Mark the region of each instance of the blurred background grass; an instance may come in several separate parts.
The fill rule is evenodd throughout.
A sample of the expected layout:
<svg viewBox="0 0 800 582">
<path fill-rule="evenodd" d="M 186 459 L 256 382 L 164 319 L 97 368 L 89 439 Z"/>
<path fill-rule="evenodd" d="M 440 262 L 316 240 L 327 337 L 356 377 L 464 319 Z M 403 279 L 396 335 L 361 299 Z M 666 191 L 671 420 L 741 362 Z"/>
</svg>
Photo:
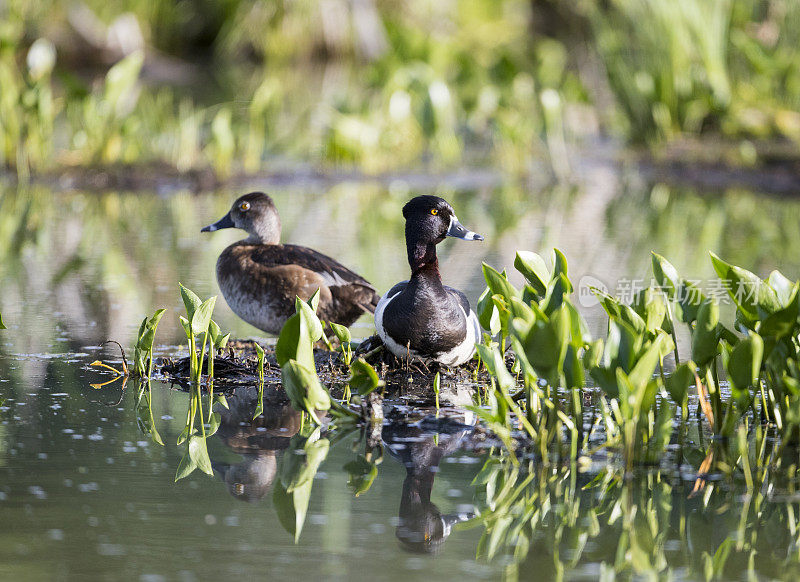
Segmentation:
<svg viewBox="0 0 800 582">
<path fill-rule="evenodd" d="M 569 152 L 575 147 L 626 143 L 657 153 L 684 140 L 731 144 L 735 163 L 757 165 L 764 141 L 794 153 L 800 140 L 800 3 L 793 0 L 411 0 L 401 3 L 378 0 L 185 0 L 177 2 L 130 0 L 72 2 L 5 0 L 0 6 L 0 164 L 22 176 L 72 167 L 142 165 L 177 171 L 210 170 L 219 181 L 236 174 L 256 174 L 286 162 L 341 167 L 372 173 L 418 168 L 434 169 L 489 165 L 506 172 L 531 173 L 534 160 L 543 161 L 557 179 L 570 174 Z"/>
</svg>

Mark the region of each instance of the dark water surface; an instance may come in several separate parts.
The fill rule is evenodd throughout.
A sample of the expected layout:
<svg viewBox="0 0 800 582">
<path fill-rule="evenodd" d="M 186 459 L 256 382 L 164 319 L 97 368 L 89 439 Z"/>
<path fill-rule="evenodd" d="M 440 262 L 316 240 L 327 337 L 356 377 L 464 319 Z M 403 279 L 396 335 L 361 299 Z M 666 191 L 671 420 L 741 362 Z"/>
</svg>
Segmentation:
<svg viewBox="0 0 800 582">
<path fill-rule="evenodd" d="M 572 465 L 541 468 L 541 462 L 523 459 L 519 468 L 475 431 L 467 415 L 445 422 L 383 427 L 383 459 L 370 489 L 355 497 L 348 480 L 366 445 L 358 432 L 331 441 L 329 451 L 314 478 L 307 515 L 297 545 L 281 520 L 274 501 L 288 455 L 298 447 L 297 420 L 291 411 L 268 406 L 261 420 L 248 421 L 254 394 L 243 387 L 232 398 L 221 429 L 208 443 L 216 477 L 197 472 L 175 484 L 175 471 L 184 448 L 174 445 L 185 420 L 188 394 L 154 382 L 152 412 L 166 447 L 156 444 L 138 429 L 134 386 L 121 391 L 120 382 L 96 390 L 90 384 L 111 378 L 87 364 L 107 355 L 97 345 L 110 338 L 130 347 L 142 317 L 160 307 L 168 309 L 156 337 L 164 354 L 180 343 L 178 280 L 205 297 L 218 293 L 213 269 L 219 251 L 240 236 L 235 230 L 201 235 L 199 229 L 221 217 L 239 192 L 193 195 L 186 193 L 80 193 L 4 187 L 0 194 L 0 311 L 9 330 L 0 331 L 0 506 L 5 526 L 0 532 L 0 578 L 12 580 L 108 579 L 189 580 L 229 576 L 365 580 L 470 579 L 588 580 L 621 578 L 654 579 L 796 579 L 800 574 L 800 506 L 795 475 L 762 475 L 764 486 L 747 492 L 743 483 L 711 482 L 700 494 L 689 498 L 701 449 L 671 447 L 672 458 L 625 481 L 594 456 Z M 511 270 L 517 248 L 548 254 L 554 245 L 566 252 L 576 285 L 603 283 L 614 293 L 649 280 L 650 249 L 667 256 L 687 278 L 711 277 L 708 249 L 763 276 L 776 267 L 795 280 L 800 272 L 800 203 L 742 191 L 711 193 L 646 184 L 606 167 L 588 168 L 581 185 L 538 189 L 516 183 L 470 189 L 458 184 L 414 189 L 402 181 L 271 187 L 284 224 L 283 240 L 311 246 L 356 269 L 383 291 L 408 275 L 400 208 L 413 194 L 434 193 L 449 199 L 464 224 L 487 237 L 484 244 L 448 240 L 439 247 L 444 282 L 465 290 L 473 303 L 483 289 L 480 261 Z M 264 336 L 236 318 L 220 298 L 214 318 L 235 337 Z M 585 300 L 583 308 L 595 334 L 605 325 L 598 307 Z M 353 330 L 357 337 L 372 335 L 371 322 L 365 317 Z"/>
</svg>

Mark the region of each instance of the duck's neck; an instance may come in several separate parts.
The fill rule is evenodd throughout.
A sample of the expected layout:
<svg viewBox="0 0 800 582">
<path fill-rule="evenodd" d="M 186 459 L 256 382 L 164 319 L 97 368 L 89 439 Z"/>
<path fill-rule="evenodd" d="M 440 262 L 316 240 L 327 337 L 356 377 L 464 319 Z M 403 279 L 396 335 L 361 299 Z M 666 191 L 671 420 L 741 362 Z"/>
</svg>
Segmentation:
<svg viewBox="0 0 800 582">
<path fill-rule="evenodd" d="M 275 245 L 280 244 L 281 230 L 281 222 L 277 212 L 268 212 L 259 219 L 261 220 L 255 220 L 247 229 L 249 236 L 245 241 L 251 244 Z"/>
<path fill-rule="evenodd" d="M 441 285 L 441 277 L 439 271 L 438 261 L 435 244 L 411 240 L 407 240 L 407 248 L 408 260 L 412 273 L 412 279 L 423 279 Z"/>
<path fill-rule="evenodd" d="M 276 245 L 280 243 L 280 235 L 275 236 L 273 235 L 267 236 L 263 236 L 259 234 L 255 233 L 251 233 L 243 242 L 253 245 Z"/>
</svg>

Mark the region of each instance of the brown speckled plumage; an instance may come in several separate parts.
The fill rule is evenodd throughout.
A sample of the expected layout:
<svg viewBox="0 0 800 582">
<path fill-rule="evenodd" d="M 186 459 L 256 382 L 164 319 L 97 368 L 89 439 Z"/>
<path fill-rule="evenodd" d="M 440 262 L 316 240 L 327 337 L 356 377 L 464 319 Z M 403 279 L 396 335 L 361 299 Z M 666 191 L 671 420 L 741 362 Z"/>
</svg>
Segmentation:
<svg viewBox="0 0 800 582">
<path fill-rule="evenodd" d="M 348 326 L 366 312 L 373 313 L 380 298 L 370 283 L 333 259 L 312 249 L 300 246 L 278 244 L 280 225 L 275 208 L 268 196 L 260 193 L 252 193 L 239 198 L 227 216 L 203 230 L 215 230 L 219 228 L 238 227 L 247 230 L 251 236 L 226 248 L 218 258 L 216 270 L 218 284 L 227 303 L 238 316 L 252 325 L 268 333 L 278 334 L 284 323 L 294 312 L 295 296 L 306 300 L 320 288 L 319 318 Z M 241 210 L 243 202 L 250 204 L 245 211 Z M 265 223 L 272 224 L 269 230 L 262 228 Z"/>
</svg>

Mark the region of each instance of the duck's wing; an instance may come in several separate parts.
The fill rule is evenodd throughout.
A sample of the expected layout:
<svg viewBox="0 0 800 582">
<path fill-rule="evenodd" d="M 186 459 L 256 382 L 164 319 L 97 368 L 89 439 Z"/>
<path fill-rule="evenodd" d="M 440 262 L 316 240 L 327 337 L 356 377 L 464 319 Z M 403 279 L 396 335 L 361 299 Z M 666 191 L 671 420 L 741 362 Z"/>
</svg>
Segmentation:
<svg viewBox="0 0 800 582">
<path fill-rule="evenodd" d="M 465 294 L 459 290 L 453 288 L 445 285 L 445 290 L 457 300 L 463 309 L 465 314 L 469 315 L 471 308 L 470 304 Z"/>
<path fill-rule="evenodd" d="M 262 266 L 269 267 L 288 265 L 311 272 L 328 287 L 335 302 L 341 306 L 348 305 L 354 305 L 367 312 L 374 312 L 380 297 L 370 283 L 362 277 L 330 257 L 310 248 L 296 245 L 260 245 L 252 252 L 252 260 Z"/>
<path fill-rule="evenodd" d="M 279 255 L 284 264 L 295 264 L 308 269 L 320 275 L 329 287 L 355 284 L 375 290 L 367 280 L 330 257 L 308 247 L 287 244 L 282 246 L 283 251 Z"/>
</svg>

